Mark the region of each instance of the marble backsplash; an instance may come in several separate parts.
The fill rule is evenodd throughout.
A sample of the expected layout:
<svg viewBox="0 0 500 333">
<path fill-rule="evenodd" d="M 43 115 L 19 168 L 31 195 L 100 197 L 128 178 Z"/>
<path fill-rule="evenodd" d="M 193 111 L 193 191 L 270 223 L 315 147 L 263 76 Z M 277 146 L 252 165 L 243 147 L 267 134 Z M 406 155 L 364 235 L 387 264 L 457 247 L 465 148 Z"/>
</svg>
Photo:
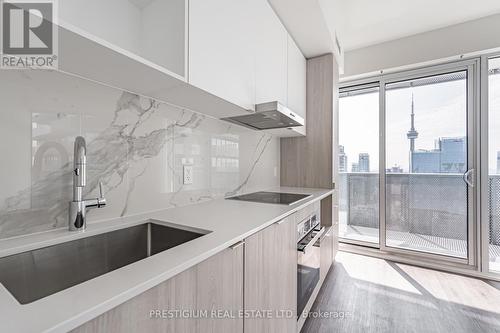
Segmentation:
<svg viewBox="0 0 500 333">
<path fill-rule="evenodd" d="M 103 184 L 104 194 L 108 202 L 107 207 L 89 211 L 88 222 L 191 204 L 224 196 L 279 185 L 279 139 L 263 133 L 250 130 L 150 99 L 61 73 L 37 70 L 3 71 L 0 80 L 0 239 L 58 228 L 67 228 L 68 203 L 72 198 L 72 173 L 73 143 L 76 136 L 84 136 L 87 141 L 87 183 L 85 197 L 96 197 L 99 180 Z M 194 166 L 193 184 L 183 186 L 183 168 L 185 164 Z"/>
</svg>

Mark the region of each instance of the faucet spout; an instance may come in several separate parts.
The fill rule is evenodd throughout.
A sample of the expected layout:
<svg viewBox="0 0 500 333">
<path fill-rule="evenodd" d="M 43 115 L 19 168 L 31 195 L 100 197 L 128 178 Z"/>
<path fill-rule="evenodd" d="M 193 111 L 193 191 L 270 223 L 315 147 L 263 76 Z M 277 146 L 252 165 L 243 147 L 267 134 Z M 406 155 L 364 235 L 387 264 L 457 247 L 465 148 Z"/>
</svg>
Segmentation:
<svg viewBox="0 0 500 333">
<path fill-rule="evenodd" d="M 86 185 L 86 168 L 87 164 L 86 155 L 86 142 L 84 138 L 79 136 L 75 139 L 74 148 L 73 177 L 73 201 L 70 202 L 69 209 L 69 230 L 73 230 L 80 231 L 85 229 L 86 225 L 86 212 L 88 208 L 100 208 L 106 206 L 106 200 L 103 196 L 102 191 L 102 185 L 99 181 L 99 186 L 100 194 L 99 198 L 84 200 L 83 197 L 83 191 Z"/>
</svg>

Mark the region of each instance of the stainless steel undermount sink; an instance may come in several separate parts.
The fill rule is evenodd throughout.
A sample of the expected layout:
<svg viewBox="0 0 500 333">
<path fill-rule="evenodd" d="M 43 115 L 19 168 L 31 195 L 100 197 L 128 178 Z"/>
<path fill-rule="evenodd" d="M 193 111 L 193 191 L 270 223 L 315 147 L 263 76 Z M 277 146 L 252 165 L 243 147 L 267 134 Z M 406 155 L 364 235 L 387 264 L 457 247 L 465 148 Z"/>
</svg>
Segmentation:
<svg viewBox="0 0 500 333">
<path fill-rule="evenodd" d="M 210 231 L 184 227 L 154 220 L 150 220 L 142 224 L 51 246 L 0 258 L 0 283 L 22 304 L 27 304 L 104 274 L 154 255 L 210 233 Z"/>
</svg>

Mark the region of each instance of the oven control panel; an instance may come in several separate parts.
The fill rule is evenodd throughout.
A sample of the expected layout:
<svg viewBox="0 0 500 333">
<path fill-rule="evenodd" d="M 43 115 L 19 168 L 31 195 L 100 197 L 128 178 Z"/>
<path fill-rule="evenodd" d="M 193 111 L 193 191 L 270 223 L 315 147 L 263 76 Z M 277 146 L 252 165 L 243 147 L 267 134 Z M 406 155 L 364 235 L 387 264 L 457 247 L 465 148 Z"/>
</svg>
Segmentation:
<svg viewBox="0 0 500 333">
<path fill-rule="evenodd" d="M 320 222 L 319 216 L 319 212 L 313 214 L 303 221 L 298 224 L 297 227 L 297 240 L 298 242 L 302 239 L 308 234 L 319 226 Z"/>
</svg>

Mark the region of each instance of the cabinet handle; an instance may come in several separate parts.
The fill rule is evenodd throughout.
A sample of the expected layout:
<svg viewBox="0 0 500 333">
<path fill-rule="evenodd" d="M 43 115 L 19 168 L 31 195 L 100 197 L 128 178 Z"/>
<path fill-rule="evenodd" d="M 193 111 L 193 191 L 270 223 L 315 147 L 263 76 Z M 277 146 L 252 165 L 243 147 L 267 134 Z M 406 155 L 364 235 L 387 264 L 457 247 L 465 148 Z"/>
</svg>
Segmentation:
<svg viewBox="0 0 500 333">
<path fill-rule="evenodd" d="M 244 244 L 246 243 L 244 241 L 240 241 L 229 247 L 232 250 L 234 250 L 240 247 Z"/>
<path fill-rule="evenodd" d="M 285 222 L 286 218 L 283 219 L 279 221 L 275 222 L 276 224 L 280 225 Z"/>
</svg>

